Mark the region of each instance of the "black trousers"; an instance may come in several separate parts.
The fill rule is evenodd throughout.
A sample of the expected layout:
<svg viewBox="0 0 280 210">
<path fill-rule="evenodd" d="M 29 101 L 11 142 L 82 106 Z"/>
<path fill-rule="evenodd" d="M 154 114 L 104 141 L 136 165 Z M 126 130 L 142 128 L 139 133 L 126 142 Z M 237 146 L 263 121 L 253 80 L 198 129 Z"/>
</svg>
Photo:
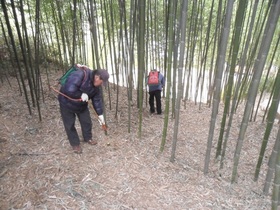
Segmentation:
<svg viewBox="0 0 280 210">
<path fill-rule="evenodd" d="M 84 112 L 76 113 L 71 111 L 61 106 L 60 105 L 60 110 L 62 119 L 67 136 L 71 146 L 76 146 L 80 144 L 80 140 L 77 131 L 75 127 L 75 123 L 76 117 L 77 116 L 79 120 L 81 126 L 82 134 L 84 141 L 88 141 L 92 139 L 92 123 L 89 110 L 88 108 L 83 111 Z"/>
<path fill-rule="evenodd" d="M 156 101 L 156 104 L 157 114 L 161 114 L 162 113 L 161 104 L 161 90 L 157 90 L 149 92 L 149 96 L 150 94 L 149 98 L 150 112 L 153 113 L 155 112 L 154 99 L 155 97 Z"/>
</svg>

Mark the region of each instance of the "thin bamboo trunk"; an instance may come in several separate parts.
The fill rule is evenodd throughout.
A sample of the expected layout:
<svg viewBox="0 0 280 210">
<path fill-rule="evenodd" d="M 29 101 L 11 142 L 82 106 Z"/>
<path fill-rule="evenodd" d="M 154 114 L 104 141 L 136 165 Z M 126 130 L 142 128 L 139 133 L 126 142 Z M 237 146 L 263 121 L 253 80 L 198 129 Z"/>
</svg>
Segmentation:
<svg viewBox="0 0 280 210">
<path fill-rule="evenodd" d="M 252 111 L 254 102 L 256 98 L 257 92 L 263 70 L 267 57 L 276 26 L 277 21 L 279 17 L 280 11 L 280 0 L 272 3 L 268 20 L 266 26 L 257 58 L 254 65 L 254 74 L 249 88 L 248 97 L 241 125 L 237 143 L 235 152 L 234 157 L 234 164 L 232 174 L 231 183 L 235 182 L 237 177 L 237 170 L 241 151 L 250 115 Z"/>
<path fill-rule="evenodd" d="M 229 0 L 227 3 L 224 26 L 221 37 L 219 52 L 219 57 L 217 61 L 217 72 L 215 80 L 215 86 L 214 97 L 212 107 L 212 111 L 210 124 L 208 137 L 206 154 L 205 157 L 204 174 L 208 173 L 209 168 L 211 151 L 213 140 L 216 121 L 219 107 L 220 99 L 220 94 L 222 78 L 223 71 L 225 60 L 226 50 L 228 42 L 229 32 L 231 22 L 233 7 L 234 0 Z"/>
<path fill-rule="evenodd" d="M 182 5 L 181 12 L 181 17 L 179 26 L 181 35 L 180 44 L 180 55 L 179 59 L 178 76 L 178 94 L 176 99 L 175 114 L 174 130 L 173 135 L 173 139 L 171 155 L 170 161 L 174 163 L 175 157 L 175 153 L 176 149 L 178 132 L 179 128 L 179 123 L 180 109 L 181 99 L 183 95 L 183 90 L 182 79 L 184 62 L 185 50 L 186 29 L 187 14 L 187 10 L 188 2 L 187 0 L 182 0 L 181 5 Z"/>
</svg>

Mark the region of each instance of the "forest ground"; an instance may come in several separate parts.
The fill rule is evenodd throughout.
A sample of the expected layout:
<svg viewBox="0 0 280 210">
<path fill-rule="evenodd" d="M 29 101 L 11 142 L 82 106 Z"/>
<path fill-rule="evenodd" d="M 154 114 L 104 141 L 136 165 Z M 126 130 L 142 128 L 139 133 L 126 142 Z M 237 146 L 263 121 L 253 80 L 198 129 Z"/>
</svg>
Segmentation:
<svg viewBox="0 0 280 210">
<path fill-rule="evenodd" d="M 277 133 L 277 125 L 274 126 L 272 136 L 266 151 L 258 182 L 253 181 L 255 168 L 265 127 L 260 116 L 253 122 L 249 123 L 239 162 L 237 183 L 231 184 L 231 177 L 233 165 L 233 158 L 243 113 L 242 109 L 237 110 L 233 122 L 223 169 L 219 169 L 220 163 L 215 161 L 214 157 L 216 149 L 221 113 L 218 117 L 211 154 L 211 158 L 208 175 L 203 173 L 211 110 L 207 105 L 186 101 L 186 109 L 183 102 L 180 112 L 180 121 L 175 162 L 170 162 L 173 137 L 174 120 L 170 117 L 168 125 L 167 141 L 163 152 L 159 151 L 162 135 L 164 115 L 150 115 L 148 106 L 144 103 L 142 130 L 142 138 L 138 137 L 139 122 L 136 101 L 136 91 L 133 95 L 133 103 L 131 107 L 131 133 L 128 132 L 128 112 L 127 89 L 121 86 L 119 94 L 118 110 L 116 114 L 116 87 L 110 83 L 110 93 L 111 103 L 109 103 L 109 90 L 105 89 L 106 112 L 108 128 L 107 136 L 102 130 L 97 121 L 96 117 L 92 114 L 94 136 L 99 142 L 95 147 L 82 142 L 83 153 L 79 155 L 74 154 L 67 139 L 60 116 L 58 103 L 54 92 L 48 89 L 47 78 L 44 74 L 42 79 L 44 91 L 44 103 L 40 103 L 42 121 L 39 121 L 37 109 L 32 107 L 32 116 L 28 111 L 24 96 L 21 96 L 15 78 L 9 78 L 10 87 L 6 79 L 0 85 L 0 111 L 1 115 L 0 136 L 0 210 L 13 209 L 57 209 L 122 210 L 135 209 L 139 210 L 180 209 L 218 209 L 271 209 L 271 190 L 267 197 L 262 192 L 267 169 L 267 162 Z M 53 83 L 62 73 L 58 72 L 50 76 L 49 80 Z M 80 134 L 80 127 L 77 122 L 77 128 Z M 219 113 L 223 112 L 221 105 Z"/>
</svg>

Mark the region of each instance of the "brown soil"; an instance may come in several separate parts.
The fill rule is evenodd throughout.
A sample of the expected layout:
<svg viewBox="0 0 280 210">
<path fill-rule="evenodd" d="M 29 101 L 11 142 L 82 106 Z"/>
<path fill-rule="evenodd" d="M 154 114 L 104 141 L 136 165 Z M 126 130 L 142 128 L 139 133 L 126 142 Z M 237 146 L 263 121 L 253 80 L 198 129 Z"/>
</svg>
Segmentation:
<svg viewBox="0 0 280 210">
<path fill-rule="evenodd" d="M 263 195 L 262 191 L 266 174 L 268 158 L 275 139 L 277 130 L 275 126 L 264 160 L 258 182 L 253 181 L 255 168 L 265 126 L 260 117 L 254 122 L 249 124 L 238 167 L 238 178 L 237 183 L 231 185 L 231 177 L 233 166 L 233 159 L 240 123 L 242 119 L 242 110 L 238 111 L 235 116 L 229 141 L 223 170 L 219 168 L 219 164 L 214 159 L 220 120 L 221 116 L 218 116 L 216 132 L 211 153 L 212 155 L 208 174 L 204 176 L 203 172 L 211 112 L 211 108 L 204 104 L 200 106 L 188 101 L 185 109 L 183 103 L 180 112 L 180 121 L 175 162 L 170 162 L 173 138 L 174 119 L 170 118 L 168 124 L 168 130 L 165 148 L 163 152 L 159 151 L 162 139 L 162 132 L 164 124 L 164 115 L 150 115 L 145 101 L 144 107 L 141 139 L 138 134 L 139 126 L 138 112 L 136 104 L 136 92 L 134 93 L 131 108 L 131 122 L 128 124 L 128 106 L 126 89 L 122 87 L 119 95 L 118 112 L 116 113 L 116 92 L 114 85 L 110 86 L 111 105 L 109 101 L 109 92 L 105 89 L 106 112 L 109 129 L 106 136 L 99 125 L 95 116 L 92 114 L 94 136 L 98 141 L 98 145 L 94 146 L 82 143 L 83 153 L 79 155 L 73 153 L 64 131 L 55 94 L 47 89 L 47 79 L 43 75 L 44 91 L 44 103 L 40 104 L 42 120 L 40 123 L 37 108 L 32 108 L 32 116 L 28 111 L 24 96 L 20 95 L 19 89 L 14 78 L 9 78 L 11 87 L 6 80 L 0 84 L 0 111 L 1 115 L 0 136 L 0 209 L 94 209 L 99 210 L 116 209 L 120 210 L 131 209 L 171 209 L 271 209 L 271 193 L 267 196 Z M 52 82 L 60 73 L 49 78 Z M 77 122 L 77 127 L 80 134 L 80 128 Z"/>
</svg>

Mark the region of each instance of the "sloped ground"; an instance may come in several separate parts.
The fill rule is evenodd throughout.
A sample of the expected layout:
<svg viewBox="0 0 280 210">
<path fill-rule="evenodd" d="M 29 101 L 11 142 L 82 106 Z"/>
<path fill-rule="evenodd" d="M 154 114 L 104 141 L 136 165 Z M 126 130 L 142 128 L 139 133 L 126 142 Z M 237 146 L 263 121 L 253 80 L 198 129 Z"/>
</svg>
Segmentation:
<svg viewBox="0 0 280 210">
<path fill-rule="evenodd" d="M 93 133 L 99 143 L 95 146 L 82 143 L 83 153 L 79 155 L 73 153 L 66 137 L 60 117 L 58 103 L 53 92 L 47 90 L 46 78 L 43 78 L 45 89 L 44 101 L 41 105 L 42 121 L 38 120 L 37 108 L 33 108 L 33 115 L 29 115 L 24 96 L 20 96 L 15 79 L 10 78 L 11 88 L 6 81 L 0 85 L 0 111 L 1 115 L 0 136 L 0 209 L 85 209 L 94 210 L 157 209 L 205 209 L 271 209 L 271 195 L 265 197 L 262 193 L 268 159 L 273 142 L 276 137 L 276 126 L 273 131 L 273 140 L 269 142 L 268 148 L 258 183 L 253 181 L 256 162 L 265 126 L 260 119 L 248 126 L 246 139 L 243 146 L 238 169 L 238 183 L 230 184 L 233 162 L 233 157 L 238 136 L 238 130 L 242 116 L 242 111 L 238 111 L 235 117 L 226 153 L 226 158 L 223 169 L 219 170 L 219 163 L 214 161 L 214 156 L 217 143 L 213 142 L 212 155 L 208 174 L 204 176 L 203 172 L 211 109 L 207 105 L 198 106 L 191 102 L 186 102 L 186 109 L 182 106 L 180 113 L 180 123 L 175 162 L 171 164 L 170 160 L 172 145 L 174 120 L 170 119 L 168 125 L 168 134 L 164 152 L 159 152 L 162 134 L 164 117 L 157 115 L 149 115 L 148 108 L 144 105 L 142 133 L 142 137 L 138 139 L 138 113 L 136 105 L 136 92 L 134 96 L 134 103 L 131 107 L 131 132 L 129 133 L 127 93 L 125 88 L 121 88 L 118 110 L 116 115 L 116 92 L 112 85 L 110 89 L 111 105 L 111 111 L 108 98 L 108 90 L 105 91 L 107 118 L 109 128 L 107 135 L 102 131 L 94 115 L 92 114 L 94 124 Z M 58 73 L 50 78 L 50 82 L 58 77 Z M 215 136 L 216 141 L 219 129 L 217 128 Z M 216 124 L 218 128 L 220 122 L 220 116 Z"/>
</svg>

